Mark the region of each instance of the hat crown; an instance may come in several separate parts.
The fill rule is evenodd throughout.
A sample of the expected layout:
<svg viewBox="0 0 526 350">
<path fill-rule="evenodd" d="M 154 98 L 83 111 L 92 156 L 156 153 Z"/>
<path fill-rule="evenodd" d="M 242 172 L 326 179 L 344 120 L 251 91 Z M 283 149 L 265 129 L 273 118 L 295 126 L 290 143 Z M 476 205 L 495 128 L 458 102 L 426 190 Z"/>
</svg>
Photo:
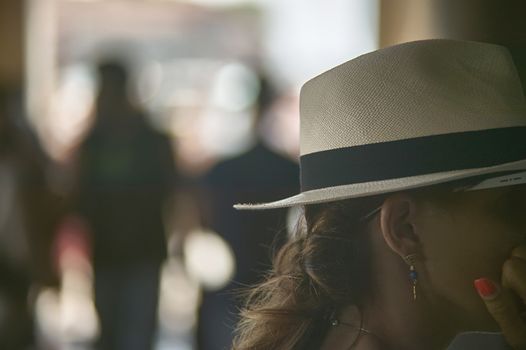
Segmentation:
<svg viewBox="0 0 526 350">
<path fill-rule="evenodd" d="M 401 44 L 363 55 L 340 65 L 308 81 L 302 88 L 300 96 L 301 131 L 300 138 L 300 162 L 301 194 L 269 203 L 237 205 L 237 209 L 265 209 L 326 202 L 405 190 L 488 174 L 526 172 L 526 107 L 522 86 L 510 53 L 504 47 L 483 43 L 442 39 L 433 39 Z"/>
<path fill-rule="evenodd" d="M 339 148 L 458 132 L 526 125 L 526 109 L 522 87 L 515 66 L 507 49 L 497 45 L 473 42 L 439 39 L 407 43 L 383 49 L 363 55 L 342 64 L 310 80 L 302 88 L 300 98 L 301 128 L 301 155 Z"/>
</svg>

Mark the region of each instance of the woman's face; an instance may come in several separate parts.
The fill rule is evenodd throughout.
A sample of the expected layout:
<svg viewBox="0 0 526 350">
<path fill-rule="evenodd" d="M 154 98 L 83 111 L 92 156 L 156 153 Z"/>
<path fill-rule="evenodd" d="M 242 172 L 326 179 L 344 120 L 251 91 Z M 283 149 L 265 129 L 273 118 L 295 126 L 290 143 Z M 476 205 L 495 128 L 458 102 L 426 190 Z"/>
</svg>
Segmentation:
<svg viewBox="0 0 526 350">
<path fill-rule="evenodd" d="M 465 330 L 491 330 L 496 328 L 496 324 L 489 314 L 473 286 L 473 281 L 484 276 L 500 283 L 503 263 L 509 258 L 512 249 L 517 246 L 526 244 L 526 185 L 515 186 L 459 193 L 445 203 L 438 204 L 431 201 L 423 201 L 418 219 L 423 259 L 421 277 L 421 287 L 438 310 L 453 310 L 454 316 Z"/>
</svg>

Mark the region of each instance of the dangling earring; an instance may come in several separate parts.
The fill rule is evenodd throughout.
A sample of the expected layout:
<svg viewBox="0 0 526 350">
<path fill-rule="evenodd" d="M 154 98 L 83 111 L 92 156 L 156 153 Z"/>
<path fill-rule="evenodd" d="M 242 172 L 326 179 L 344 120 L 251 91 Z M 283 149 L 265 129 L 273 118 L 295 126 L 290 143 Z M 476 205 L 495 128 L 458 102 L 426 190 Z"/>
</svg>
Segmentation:
<svg viewBox="0 0 526 350">
<path fill-rule="evenodd" d="M 412 287 L 413 302 L 414 301 L 416 301 L 417 297 L 417 290 L 418 274 L 414 266 L 416 258 L 418 254 L 412 254 L 408 255 L 403 258 L 405 262 L 409 265 L 409 277 Z"/>
</svg>

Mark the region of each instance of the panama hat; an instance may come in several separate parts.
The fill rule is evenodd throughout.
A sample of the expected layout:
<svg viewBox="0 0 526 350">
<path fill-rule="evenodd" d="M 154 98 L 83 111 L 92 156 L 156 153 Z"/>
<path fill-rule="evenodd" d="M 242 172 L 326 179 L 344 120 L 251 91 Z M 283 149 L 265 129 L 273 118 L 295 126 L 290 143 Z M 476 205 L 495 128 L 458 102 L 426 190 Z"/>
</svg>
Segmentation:
<svg viewBox="0 0 526 350">
<path fill-rule="evenodd" d="M 342 64 L 306 82 L 300 91 L 300 166 L 301 194 L 268 203 L 234 205 L 238 209 L 266 209 L 318 203 L 368 196 L 422 187 L 481 175 L 520 172 L 526 170 L 526 104 L 520 80 L 509 51 L 501 46 L 478 42 L 436 39 L 405 43 L 365 54 Z M 516 176 L 499 181 L 502 185 L 514 178 L 521 183 L 526 176 Z"/>
</svg>

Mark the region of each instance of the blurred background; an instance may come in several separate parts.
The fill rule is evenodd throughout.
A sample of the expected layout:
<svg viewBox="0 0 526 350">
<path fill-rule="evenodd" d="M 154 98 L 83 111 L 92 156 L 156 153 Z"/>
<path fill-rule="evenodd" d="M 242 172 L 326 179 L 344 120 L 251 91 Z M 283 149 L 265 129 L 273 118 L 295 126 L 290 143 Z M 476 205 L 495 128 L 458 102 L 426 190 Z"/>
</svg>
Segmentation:
<svg viewBox="0 0 526 350">
<path fill-rule="evenodd" d="M 510 47 L 522 77 L 526 77 L 526 7 L 522 1 L 467 0 L 123 0 L 0 0 L 0 349 L 228 349 L 242 300 L 240 292 L 262 279 L 274 249 L 284 241 L 294 225 L 298 210 L 249 213 L 232 210 L 233 203 L 267 201 L 298 193 L 299 87 L 310 77 L 371 50 L 407 41 L 429 38 L 455 38 L 499 43 Z"/>
</svg>

